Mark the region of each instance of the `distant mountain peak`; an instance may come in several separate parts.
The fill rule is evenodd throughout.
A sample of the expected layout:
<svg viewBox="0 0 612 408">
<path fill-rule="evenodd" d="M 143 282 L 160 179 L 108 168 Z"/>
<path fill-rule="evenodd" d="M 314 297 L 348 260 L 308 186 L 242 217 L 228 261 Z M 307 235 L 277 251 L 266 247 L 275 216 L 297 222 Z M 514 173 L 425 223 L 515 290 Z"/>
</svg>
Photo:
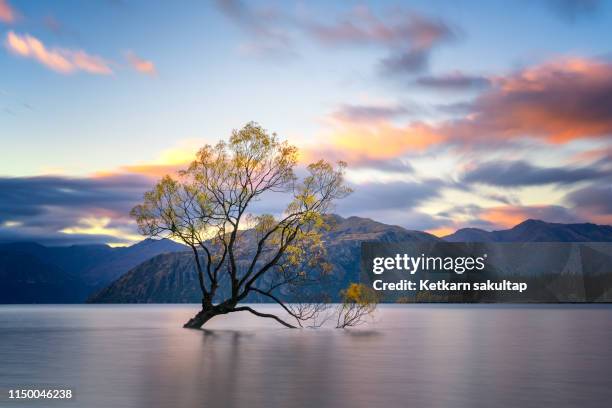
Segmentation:
<svg viewBox="0 0 612 408">
<path fill-rule="evenodd" d="M 450 242 L 612 242 L 612 226 L 604 225 L 598 225 L 590 223 L 576 223 L 572 224 L 552 223 L 541 220 L 533 219 L 528 219 L 507 230 L 486 231 L 476 228 L 467 228 L 459 229 L 454 233 L 442 238 Z"/>
<path fill-rule="evenodd" d="M 150 247 L 164 248 L 168 248 L 172 251 L 184 249 L 188 248 L 184 245 L 176 242 L 166 238 L 147 238 L 130 246 L 127 248 L 138 249 L 142 249 Z"/>
<path fill-rule="evenodd" d="M 521 225 L 539 225 L 552 224 L 542 220 L 536 219 L 532 219 L 530 218 L 516 225 L 515 227 L 517 227 Z"/>
</svg>

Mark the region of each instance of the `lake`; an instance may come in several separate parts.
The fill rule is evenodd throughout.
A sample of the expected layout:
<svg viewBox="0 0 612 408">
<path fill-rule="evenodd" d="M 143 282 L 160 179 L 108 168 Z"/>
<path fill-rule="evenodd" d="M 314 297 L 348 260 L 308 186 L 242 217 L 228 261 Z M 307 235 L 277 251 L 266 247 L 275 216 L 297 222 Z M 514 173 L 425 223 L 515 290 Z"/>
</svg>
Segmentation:
<svg viewBox="0 0 612 408">
<path fill-rule="evenodd" d="M 388 305 L 380 307 L 374 321 L 356 329 L 340 330 L 330 328 L 293 330 L 243 312 L 211 319 L 205 331 L 182 329 L 182 324 L 195 313 L 197 305 L 111 305 L 29 306 L 0 306 L 0 406 L 15 407 L 250 407 L 537 407 L 612 407 L 612 305 Z M 71 401 L 41 401 L 7 400 L 10 388 L 70 388 L 75 395 Z M 255 305 L 260 311 L 279 311 L 274 305 Z"/>
</svg>

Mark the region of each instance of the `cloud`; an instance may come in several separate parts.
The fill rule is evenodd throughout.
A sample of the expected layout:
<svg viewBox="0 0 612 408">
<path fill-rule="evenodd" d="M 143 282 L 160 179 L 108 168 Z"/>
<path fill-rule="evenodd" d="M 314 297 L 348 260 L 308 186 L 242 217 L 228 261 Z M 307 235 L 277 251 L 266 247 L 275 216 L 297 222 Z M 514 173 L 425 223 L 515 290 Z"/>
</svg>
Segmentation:
<svg viewBox="0 0 612 408">
<path fill-rule="evenodd" d="M 28 34 L 22 35 L 9 31 L 5 40 L 5 47 L 14 54 L 26 58 L 30 58 L 35 60 L 54 71 L 65 74 L 73 73 L 79 71 L 87 72 L 91 74 L 106 75 L 114 73 L 110 67 L 110 63 L 100 57 L 88 54 L 82 50 L 73 50 L 57 48 L 48 49 L 40 40 Z"/>
<path fill-rule="evenodd" d="M 348 197 L 338 202 L 337 207 L 339 212 L 350 215 L 373 211 L 397 209 L 409 209 L 415 207 L 427 200 L 438 196 L 442 183 L 438 181 L 414 182 L 410 181 L 388 182 L 390 183 L 373 182 L 363 183 L 352 185 L 354 192 Z"/>
<path fill-rule="evenodd" d="M 480 212 L 479 218 L 493 225 L 497 228 L 510 228 L 528 219 L 535 219 L 542 220 L 547 222 L 568 223 L 584 222 L 584 220 L 579 218 L 575 213 L 565 207 L 558 205 L 535 205 L 533 206 L 505 206 L 486 208 Z"/>
<path fill-rule="evenodd" d="M 397 105 L 360 105 L 346 104 L 340 106 L 337 111 L 332 114 L 335 118 L 344 121 L 366 122 L 384 120 L 389 120 L 403 116 L 413 112 L 414 110 L 405 106 Z"/>
<path fill-rule="evenodd" d="M 564 199 L 578 210 L 584 213 L 591 214 L 602 217 L 602 216 L 606 216 L 608 220 L 607 223 L 612 222 L 612 182 L 608 181 L 600 185 L 593 185 L 579 189 L 569 193 Z"/>
<path fill-rule="evenodd" d="M 329 127 L 322 137 L 323 142 L 313 149 L 302 151 L 304 162 L 316 158 L 325 157 L 331 160 L 344 160 L 353 165 L 357 165 L 375 160 L 394 159 L 407 152 L 414 151 L 422 151 L 432 145 L 440 142 L 440 136 L 432 131 L 431 127 L 422 123 L 414 123 L 403 126 L 396 125 L 387 120 L 382 119 L 371 121 L 355 121 L 332 118 L 329 121 Z"/>
<path fill-rule="evenodd" d="M 151 179 L 135 175 L 116 175 L 104 177 L 74 178 L 55 176 L 0 178 L 0 241 L 31 240 L 45 243 L 124 242 L 134 239 L 135 227 L 129 216 L 130 209 L 141 200 L 144 192 L 152 186 Z"/>
<path fill-rule="evenodd" d="M 453 30 L 443 21 L 429 18 L 415 13 L 401 10 L 396 10 L 391 14 L 380 19 L 365 5 L 354 7 L 349 13 L 339 17 L 335 22 L 329 24 L 313 21 L 306 23 L 308 32 L 322 44 L 330 46 L 355 45 L 359 46 L 368 45 L 386 46 L 392 48 L 400 47 L 408 45 L 414 49 L 428 49 L 438 43 L 449 39 L 454 36 Z"/>
<path fill-rule="evenodd" d="M 186 169 L 195 158 L 197 151 L 206 144 L 206 141 L 199 139 L 186 139 L 181 141 L 174 146 L 161 151 L 155 159 L 149 161 L 123 166 L 119 169 L 120 173 L 135 174 L 156 179 L 168 174 L 176 174 L 178 171 Z M 112 172 L 110 173 L 100 173 L 99 176 L 111 176 L 118 173 Z"/>
<path fill-rule="evenodd" d="M 468 102 L 462 101 L 464 102 L 458 102 L 438 104 L 433 107 L 438 111 L 445 114 L 458 115 L 465 116 L 469 114 L 473 108 L 473 102 Z"/>
<path fill-rule="evenodd" d="M 390 56 L 382 59 L 380 63 L 383 72 L 386 73 L 396 74 L 409 73 L 411 74 L 421 72 L 427 68 L 429 59 L 429 54 L 428 50 L 414 49 L 403 52 L 393 54 Z"/>
<path fill-rule="evenodd" d="M 257 57 L 292 58 L 297 55 L 294 48 L 294 41 L 291 34 L 284 25 L 289 17 L 279 11 L 270 8 L 264 9 L 257 9 L 249 7 L 240 0 L 216 0 L 217 6 L 222 13 L 249 35 L 249 40 L 241 45 L 240 49 L 243 53 Z"/>
<path fill-rule="evenodd" d="M 348 13 L 339 17 L 332 23 L 326 23 L 319 21 L 309 21 L 304 24 L 306 32 L 321 44 L 329 47 L 350 46 L 372 46 L 381 47 L 389 50 L 390 54 L 379 62 L 384 73 L 398 74 L 419 72 L 427 67 L 430 51 L 436 46 L 456 38 L 456 32 L 444 21 L 404 10 L 397 9 L 382 18 L 376 15 L 369 7 L 361 5 L 354 8 Z"/>
<path fill-rule="evenodd" d="M 450 74 L 437 76 L 425 76 L 418 78 L 415 82 L 420 86 L 438 90 L 465 90 L 486 88 L 490 83 L 489 79 L 483 76 L 467 75 L 457 71 Z"/>
<path fill-rule="evenodd" d="M 9 23 L 10 23 L 14 22 L 17 18 L 17 14 L 13 8 L 11 6 L 6 0 L 0 0 L 0 22 Z"/>
<path fill-rule="evenodd" d="M 487 162 L 480 164 L 464 173 L 462 177 L 462 182 L 473 183 L 480 183 L 494 186 L 511 187 L 530 186 L 550 184 L 570 184 L 584 181 L 588 181 L 607 176 L 611 172 L 600 170 L 596 168 L 586 167 L 575 168 L 567 167 L 563 168 L 559 167 L 542 167 L 534 166 L 522 160 L 516 161 L 503 161 Z"/>
<path fill-rule="evenodd" d="M 151 61 L 142 58 L 130 51 L 126 53 L 126 57 L 129 63 L 133 69 L 141 73 L 148 75 L 156 75 L 156 69 L 155 64 Z"/>
<path fill-rule="evenodd" d="M 612 163 L 612 144 L 611 146 L 607 146 L 591 149 L 577 153 L 573 158 L 576 162 L 593 161 L 597 163 L 603 164 Z"/>
<path fill-rule="evenodd" d="M 419 211 L 418 207 L 429 200 L 439 196 L 439 191 L 445 184 L 438 180 L 427 180 L 422 182 L 412 181 L 402 181 L 385 183 L 379 182 L 369 182 L 350 185 L 355 191 L 346 198 L 338 202 L 334 211 L 343 216 L 358 216 L 371 218 L 377 221 L 395 225 L 400 225 L 409 229 L 424 230 L 430 230 L 440 227 L 445 220 L 439 220 L 426 213 Z"/>
<path fill-rule="evenodd" d="M 342 105 L 327 118 L 326 127 L 321 136 L 322 143 L 315 149 L 317 154 L 334 159 L 343 159 L 352 164 L 369 160 L 397 158 L 410 151 L 423 151 L 435 146 L 446 146 L 460 149 L 465 152 L 467 148 L 485 151 L 492 146 L 510 146 L 524 143 L 561 144 L 581 139 L 609 139 L 612 135 L 612 62 L 576 58 L 549 62 L 505 75 L 491 78 L 489 87 L 481 92 L 473 101 L 434 107 L 455 117 L 438 123 L 413 121 L 403 124 L 397 123 L 397 119 L 409 114 L 411 109 L 400 105 Z M 589 175 L 588 171 L 572 172 L 572 176 Z"/>
<path fill-rule="evenodd" d="M 443 124 L 437 129 L 451 140 L 467 142 L 472 141 L 485 143 L 489 140 L 509 139 L 519 137 L 529 137 L 540 138 L 555 143 L 561 143 L 576 139 L 598 137 L 609 137 L 612 133 L 612 62 L 574 58 L 551 62 L 525 69 L 510 75 L 494 79 L 492 88 L 478 96 L 473 104 L 471 113 L 464 119 Z"/>
<path fill-rule="evenodd" d="M 536 219 L 548 222 L 562 223 L 567 224 L 584 222 L 590 218 L 581 216 L 575 209 L 566 207 L 562 205 L 504 205 L 485 207 L 472 203 L 453 206 L 436 214 L 437 219 L 441 226 L 439 230 L 447 234 L 437 233 L 438 236 L 446 235 L 462 228 L 478 228 L 488 230 L 497 230 L 511 228 L 529 219 Z"/>
<path fill-rule="evenodd" d="M 357 169 L 375 170 L 390 173 L 409 174 L 414 173 L 414 169 L 410 163 L 405 160 L 399 159 L 383 159 L 363 160 L 355 164 L 350 167 L 352 170 Z"/>
<path fill-rule="evenodd" d="M 325 47 L 331 48 L 346 47 L 373 47 L 387 49 L 390 54 L 379 62 L 386 73 L 400 73 L 421 71 L 427 66 L 430 52 L 435 47 L 456 38 L 456 31 L 444 21 L 397 8 L 381 17 L 375 14 L 368 6 L 362 5 L 354 7 L 331 21 L 306 17 L 302 15 L 288 13 L 279 8 L 260 8 L 250 7 L 240 0 L 217 0 L 216 3 L 220 11 L 250 36 L 250 40 L 241 46 L 241 50 L 248 54 L 265 57 L 295 57 L 297 53 L 295 49 L 297 35 L 299 34 Z"/>
<path fill-rule="evenodd" d="M 507 205 L 488 207 L 483 207 L 474 204 L 458 205 L 438 214 L 438 215 L 448 219 L 447 229 L 455 229 L 470 227 L 490 230 L 510 228 L 528 219 L 539 219 L 547 222 L 570 223 L 584 222 L 584 218 L 579 217 L 572 209 L 559 205 L 533 205 L 529 206 L 511 205 Z M 461 218 L 460 222 L 453 221 Z"/>
</svg>

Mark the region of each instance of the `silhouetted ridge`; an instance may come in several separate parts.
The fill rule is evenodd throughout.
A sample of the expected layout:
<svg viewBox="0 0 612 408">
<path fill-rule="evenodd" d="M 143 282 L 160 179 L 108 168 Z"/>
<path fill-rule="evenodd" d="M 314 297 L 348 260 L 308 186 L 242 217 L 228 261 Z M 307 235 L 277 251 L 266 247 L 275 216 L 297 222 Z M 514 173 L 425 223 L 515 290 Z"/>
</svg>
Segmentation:
<svg viewBox="0 0 612 408">
<path fill-rule="evenodd" d="M 607 225 L 598 225 L 590 223 L 563 224 L 559 223 L 549 223 L 541 220 L 529 219 L 507 230 L 490 231 L 474 228 L 467 228 L 461 229 L 450 235 L 443 237 L 444 240 L 451 242 L 612 242 L 612 227 Z"/>
</svg>

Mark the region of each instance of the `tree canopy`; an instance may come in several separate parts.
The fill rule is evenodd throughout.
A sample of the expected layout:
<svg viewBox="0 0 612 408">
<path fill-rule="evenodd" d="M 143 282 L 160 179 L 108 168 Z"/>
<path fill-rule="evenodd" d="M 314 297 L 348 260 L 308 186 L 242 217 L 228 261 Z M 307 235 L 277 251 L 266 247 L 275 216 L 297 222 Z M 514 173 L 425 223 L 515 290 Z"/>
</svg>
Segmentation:
<svg viewBox="0 0 612 408">
<path fill-rule="evenodd" d="M 304 287 L 329 273 L 329 266 L 323 259 L 325 251 L 320 234 L 328 228 L 327 218 L 336 200 L 346 197 L 351 191 L 344 179 L 345 163 L 332 164 L 323 160 L 306 165 L 302 177 L 297 177 L 298 149 L 270 133 L 252 121 L 239 130 L 234 130 L 229 140 L 202 147 L 191 164 L 175 176 L 167 175 L 145 194 L 143 202 L 133 208 L 131 215 L 136 219 L 140 232 L 146 236 L 169 238 L 183 243 L 191 248 L 202 294 L 202 310 L 184 326 L 197 328 L 216 315 L 240 311 L 248 311 L 259 316 L 272 318 L 289 327 L 302 326 L 303 322 L 317 318 L 320 302 Z M 295 321 L 295 325 L 277 316 L 259 312 L 249 306 L 239 306 L 252 292 L 278 303 Z M 251 212 L 254 202 L 265 200 L 276 203 L 285 198 L 287 206 L 276 214 Z M 292 303 L 284 303 L 277 294 L 281 287 L 294 295 Z M 219 293 L 223 283 L 230 288 L 228 292 Z"/>
</svg>

